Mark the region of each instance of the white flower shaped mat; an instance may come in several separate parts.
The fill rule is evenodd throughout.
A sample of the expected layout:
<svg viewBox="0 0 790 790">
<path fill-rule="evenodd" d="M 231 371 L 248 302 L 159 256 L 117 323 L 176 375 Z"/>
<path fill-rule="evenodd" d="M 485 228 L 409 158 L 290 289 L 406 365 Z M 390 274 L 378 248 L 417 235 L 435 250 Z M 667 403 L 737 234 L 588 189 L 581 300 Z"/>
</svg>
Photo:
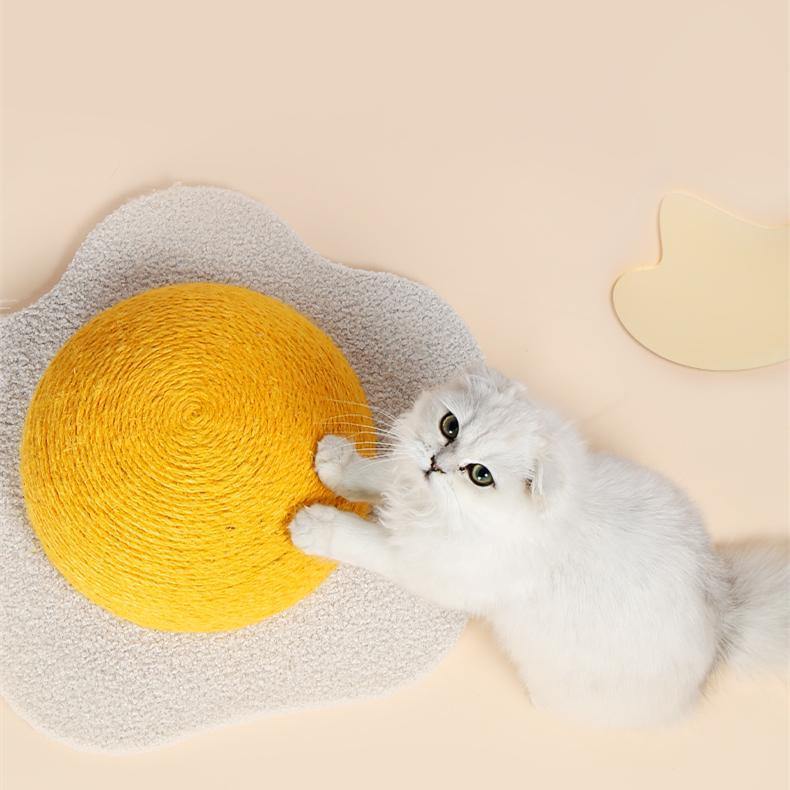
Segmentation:
<svg viewBox="0 0 790 790">
<path fill-rule="evenodd" d="M 290 609 L 250 627 L 225 633 L 195 634 L 149 631 L 112 615 L 76 592 L 46 558 L 27 520 L 18 473 L 20 439 L 25 414 L 35 386 L 57 350 L 91 317 L 121 300 L 154 287 L 176 282 L 213 281 L 246 286 L 289 303 L 329 334 L 346 355 L 359 376 L 371 405 L 393 413 L 405 409 L 418 391 L 451 376 L 458 368 L 481 360 L 477 345 L 458 315 L 430 289 L 389 274 L 350 269 L 325 260 L 302 243 L 285 224 L 261 204 L 238 193 L 215 188 L 178 186 L 134 200 L 112 213 L 90 233 L 58 284 L 35 304 L 0 321 L 0 529 L 0 684 L 9 703 L 33 725 L 77 747 L 117 751 L 151 747 L 204 729 L 262 714 L 382 695 L 431 669 L 458 637 L 466 618 L 423 602 L 368 572 L 341 565 L 317 590 Z"/>
</svg>

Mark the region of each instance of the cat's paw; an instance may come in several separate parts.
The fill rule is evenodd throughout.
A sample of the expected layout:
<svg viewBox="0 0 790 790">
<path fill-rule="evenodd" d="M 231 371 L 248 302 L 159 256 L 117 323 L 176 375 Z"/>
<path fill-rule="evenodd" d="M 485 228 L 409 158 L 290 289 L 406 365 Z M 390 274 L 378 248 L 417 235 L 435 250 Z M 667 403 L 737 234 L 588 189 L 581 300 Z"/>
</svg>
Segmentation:
<svg viewBox="0 0 790 790">
<path fill-rule="evenodd" d="M 325 436 L 319 441 L 315 457 L 315 469 L 321 482 L 331 490 L 335 491 L 342 486 L 343 477 L 346 469 L 356 456 L 356 449 L 353 443 L 344 437 L 330 434 Z"/>
<path fill-rule="evenodd" d="M 334 507 L 318 504 L 301 508 L 288 526 L 293 544 L 305 553 L 311 555 L 325 557 L 329 556 L 336 517 L 339 511 Z"/>
</svg>

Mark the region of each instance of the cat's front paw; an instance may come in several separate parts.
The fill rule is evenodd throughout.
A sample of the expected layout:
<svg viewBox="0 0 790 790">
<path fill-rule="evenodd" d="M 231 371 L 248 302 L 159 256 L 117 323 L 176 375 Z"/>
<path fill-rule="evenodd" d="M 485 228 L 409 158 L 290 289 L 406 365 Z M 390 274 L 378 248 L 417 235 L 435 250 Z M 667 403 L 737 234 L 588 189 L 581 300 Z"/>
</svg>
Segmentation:
<svg viewBox="0 0 790 790">
<path fill-rule="evenodd" d="M 314 556 L 328 557 L 330 553 L 335 520 L 338 512 L 334 507 L 318 504 L 304 507 L 296 514 L 289 526 L 292 543 L 305 553 Z"/>
<path fill-rule="evenodd" d="M 354 444 L 345 437 L 330 434 L 325 436 L 319 441 L 315 457 L 315 469 L 322 483 L 335 493 L 341 487 L 345 471 L 348 466 L 356 456 L 356 450 Z"/>
</svg>

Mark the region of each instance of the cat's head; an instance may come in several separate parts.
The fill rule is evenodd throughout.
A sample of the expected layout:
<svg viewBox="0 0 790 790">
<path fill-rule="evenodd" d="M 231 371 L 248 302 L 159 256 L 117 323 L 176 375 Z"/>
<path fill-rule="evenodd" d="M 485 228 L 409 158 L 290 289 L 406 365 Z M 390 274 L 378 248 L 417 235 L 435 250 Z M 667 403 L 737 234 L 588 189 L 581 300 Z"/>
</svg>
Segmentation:
<svg viewBox="0 0 790 790">
<path fill-rule="evenodd" d="M 508 522 L 515 531 L 521 529 L 525 519 L 534 520 L 557 511 L 572 498 L 572 488 L 583 458 L 582 444 L 575 431 L 555 413 L 535 403 L 529 398 L 525 387 L 488 368 L 480 367 L 465 372 L 445 385 L 423 393 L 411 409 L 394 423 L 392 456 L 400 476 L 400 495 L 405 496 L 416 514 L 431 513 L 452 521 L 456 515 L 485 529 L 502 529 L 502 522 Z"/>
</svg>

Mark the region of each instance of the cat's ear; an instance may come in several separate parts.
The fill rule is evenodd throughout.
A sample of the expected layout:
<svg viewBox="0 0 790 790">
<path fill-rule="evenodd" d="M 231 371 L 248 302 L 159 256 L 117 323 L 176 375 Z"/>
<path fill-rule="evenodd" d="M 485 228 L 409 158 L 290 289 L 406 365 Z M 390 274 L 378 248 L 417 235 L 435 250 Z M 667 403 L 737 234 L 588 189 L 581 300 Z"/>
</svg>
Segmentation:
<svg viewBox="0 0 790 790">
<path fill-rule="evenodd" d="M 504 391 L 510 388 L 515 382 L 513 382 L 504 374 L 494 368 L 486 367 L 486 374 L 497 390 Z"/>
<path fill-rule="evenodd" d="M 544 506 L 548 506 L 560 500 L 568 487 L 580 456 L 581 444 L 567 424 L 560 431 L 544 438 L 534 462 L 528 485 L 529 494 Z"/>
<path fill-rule="evenodd" d="M 526 386 L 519 382 L 508 377 L 504 374 L 482 362 L 474 364 L 466 369 L 466 375 L 474 379 L 482 380 L 495 389 L 501 392 L 511 391 L 521 393 L 526 392 Z"/>
<path fill-rule="evenodd" d="M 564 487 L 564 477 L 562 465 L 553 453 L 551 444 L 547 444 L 545 448 L 540 452 L 534 463 L 534 471 L 527 481 L 527 487 L 530 495 L 544 503 L 550 502 L 552 498 L 558 495 Z"/>
<path fill-rule="evenodd" d="M 496 369 L 490 368 L 486 368 L 486 374 L 496 390 L 501 393 L 508 394 L 518 397 L 525 395 L 528 387 L 519 381 L 510 378 Z"/>
</svg>

